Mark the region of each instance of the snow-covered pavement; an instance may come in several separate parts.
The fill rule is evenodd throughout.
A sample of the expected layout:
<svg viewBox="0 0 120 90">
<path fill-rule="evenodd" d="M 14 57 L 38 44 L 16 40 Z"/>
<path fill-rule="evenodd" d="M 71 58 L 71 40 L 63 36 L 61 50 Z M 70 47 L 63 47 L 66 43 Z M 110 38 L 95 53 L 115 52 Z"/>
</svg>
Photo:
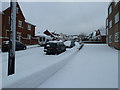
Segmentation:
<svg viewBox="0 0 120 90">
<path fill-rule="evenodd" d="M 8 63 L 7 59 L 8 57 L 8 53 L 2 53 L 2 83 L 4 88 L 35 88 L 45 80 L 48 78 L 62 67 L 66 64 L 70 57 L 70 56 L 74 55 L 74 54 L 77 50 L 77 45 L 75 48 L 69 49 L 65 52 L 61 54 L 57 55 L 45 55 L 44 50 L 43 52 L 43 47 L 40 47 L 30 48 L 26 50 L 21 51 L 17 51 L 16 54 L 16 73 L 13 75 L 8 77 L 7 74 L 7 67 Z"/>
<path fill-rule="evenodd" d="M 86 44 L 79 52 L 78 47 L 78 45 L 71 49 L 67 49 L 67 51 L 61 54 L 57 55 L 46 55 L 43 51 L 43 47 L 30 48 L 32 47 L 33 46 L 28 46 L 30 47 L 29 49 L 21 51 L 17 51 L 16 54 L 16 73 L 13 75 L 8 77 L 7 74 L 7 66 L 8 60 L 7 62 L 8 53 L 2 53 L 2 62 L 2 77 L 0 80 L 2 79 L 2 82 L 3 88 L 100 88 L 116 88 L 118 84 L 118 54 L 117 50 L 109 48 L 108 46 L 104 44 L 100 44 L 96 45 L 97 44 L 92 45 Z"/>
<path fill-rule="evenodd" d="M 117 88 L 118 86 L 118 51 L 114 49 L 109 48 L 107 45 L 92 45 L 86 44 L 81 51 L 79 51 L 73 59 L 63 68 L 53 76 L 50 78 L 48 80 L 38 87 L 39 88 Z"/>
</svg>

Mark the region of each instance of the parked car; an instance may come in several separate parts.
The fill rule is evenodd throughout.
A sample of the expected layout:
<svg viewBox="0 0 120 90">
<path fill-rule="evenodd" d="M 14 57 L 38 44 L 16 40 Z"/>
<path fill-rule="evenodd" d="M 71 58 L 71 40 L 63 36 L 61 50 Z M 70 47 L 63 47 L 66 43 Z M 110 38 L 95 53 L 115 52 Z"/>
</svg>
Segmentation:
<svg viewBox="0 0 120 90">
<path fill-rule="evenodd" d="M 63 42 L 55 41 L 50 41 L 49 43 L 48 41 L 44 47 L 44 52 L 46 52 L 46 54 L 58 54 L 63 52 L 66 51 L 66 47 Z"/>
<path fill-rule="evenodd" d="M 26 45 L 18 41 L 16 41 L 16 48 L 15 49 L 16 51 L 21 50 L 26 50 L 27 49 Z M 9 49 L 9 41 L 4 41 L 2 44 L 2 52 L 7 52 Z"/>
<path fill-rule="evenodd" d="M 75 46 L 75 41 L 73 40 L 71 41 L 65 41 L 64 43 L 66 46 L 66 48 L 73 48 L 71 47 Z"/>
</svg>

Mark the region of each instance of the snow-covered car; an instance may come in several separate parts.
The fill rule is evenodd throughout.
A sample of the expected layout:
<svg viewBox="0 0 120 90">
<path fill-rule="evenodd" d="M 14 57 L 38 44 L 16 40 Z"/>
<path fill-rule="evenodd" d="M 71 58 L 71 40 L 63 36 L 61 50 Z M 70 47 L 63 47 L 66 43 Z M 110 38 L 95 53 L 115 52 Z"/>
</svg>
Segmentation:
<svg viewBox="0 0 120 90">
<path fill-rule="evenodd" d="M 18 41 L 16 41 L 16 46 L 15 50 L 18 51 L 19 50 L 23 50 L 27 49 L 26 45 Z M 2 52 L 7 52 L 9 49 L 9 41 L 4 41 L 2 44 Z"/>
<path fill-rule="evenodd" d="M 75 41 L 71 40 L 73 41 L 65 41 L 64 43 L 66 47 L 67 48 L 73 48 L 71 47 L 75 46 Z"/>
<path fill-rule="evenodd" d="M 63 52 L 66 51 L 66 47 L 63 42 L 59 41 L 50 41 L 49 43 L 48 41 L 44 47 L 44 52 L 46 52 L 46 54 L 58 54 Z"/>
</svg>

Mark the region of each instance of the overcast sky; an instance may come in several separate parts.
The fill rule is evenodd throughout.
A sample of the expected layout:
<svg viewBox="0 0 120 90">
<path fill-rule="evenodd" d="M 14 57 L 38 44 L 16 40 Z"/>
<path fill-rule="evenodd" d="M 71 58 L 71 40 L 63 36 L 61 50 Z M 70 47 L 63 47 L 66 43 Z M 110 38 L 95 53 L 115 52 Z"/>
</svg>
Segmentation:
<svg viewBox="0 0 120 90">
<path fill-rule="evenodd" d="M 100 28 L 101 27 L 105 26 L 105 20 L 107 16 L 107 10 L 109 3 L 110 2 L 55 2 L 57 3 L 53 2 L 19 2 L 20 6 L 25 17 L 27 22 L 29 22 L 35 25 L 36 25 L 36 33 L 42 34 L 44 30 L 45 31 L 47 29 L 50 31 L 56 31 L 57 33 L 74 34 L 78 34 L 82 32 L 90 34 L 89 33 L 95 30 Z M 4 3 L 2 4 L 3 8 L 4 8 L 8 5 Z"/>
</svg>

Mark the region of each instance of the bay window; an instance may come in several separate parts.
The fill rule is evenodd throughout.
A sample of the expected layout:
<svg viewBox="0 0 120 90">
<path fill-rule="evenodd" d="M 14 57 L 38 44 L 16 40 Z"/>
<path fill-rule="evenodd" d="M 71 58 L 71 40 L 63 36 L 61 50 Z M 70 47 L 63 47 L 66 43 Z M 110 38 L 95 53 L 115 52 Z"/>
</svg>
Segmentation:
<svg viewBox="0 0 120 90">
<path fill-rule="evenodd" d="M 115 42 L 119 42 L 120 40 L 120 33 L 118 31 L 117 33 L 116 31 L 115 36 L 114 38 Z"/>
<path fill-rule="evenodd" d="M 115 25 L 118 21 L 119 23 L 119 11 L 115 16 Z"/>
</svg>

